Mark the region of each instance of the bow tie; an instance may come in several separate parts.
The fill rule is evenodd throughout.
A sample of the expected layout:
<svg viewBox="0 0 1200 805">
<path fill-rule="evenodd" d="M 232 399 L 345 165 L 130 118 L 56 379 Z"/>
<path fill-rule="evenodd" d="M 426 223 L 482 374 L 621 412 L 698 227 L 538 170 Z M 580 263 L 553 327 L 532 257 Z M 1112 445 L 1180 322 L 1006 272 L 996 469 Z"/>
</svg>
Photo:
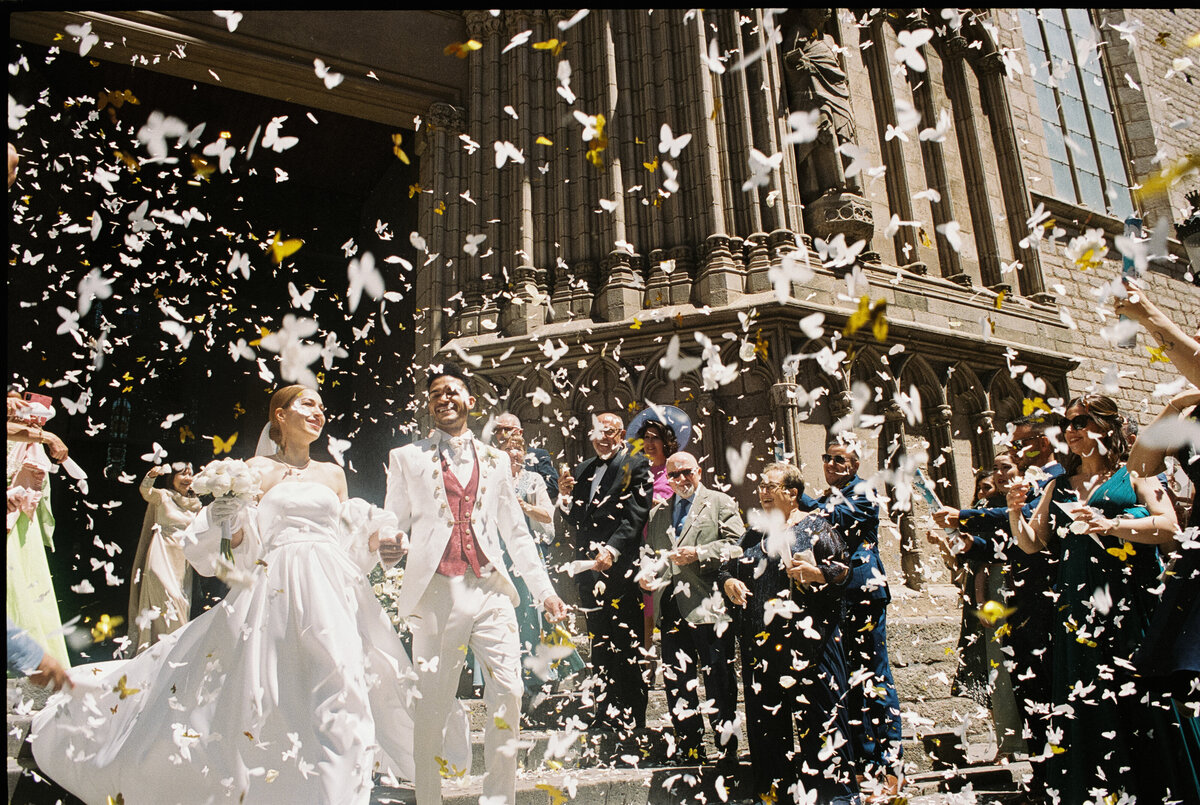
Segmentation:
<svg viewBox="0 0 1200 805">
<path fill-rule="evenodd" d="M 444 439 L 445 444 L 455 453 L 459 452 L 466 448 L 470 442 L 470 438 L 466 436 L 457 436 Z"/>
</svg>

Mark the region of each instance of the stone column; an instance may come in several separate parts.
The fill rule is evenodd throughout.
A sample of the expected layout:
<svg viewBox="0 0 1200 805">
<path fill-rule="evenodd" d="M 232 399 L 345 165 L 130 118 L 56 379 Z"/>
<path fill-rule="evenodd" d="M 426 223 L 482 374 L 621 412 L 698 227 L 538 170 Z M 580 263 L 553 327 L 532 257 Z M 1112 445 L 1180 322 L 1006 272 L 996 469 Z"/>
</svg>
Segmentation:
<svg viewBox="0 0 1200 805">
<path fill-rule="evenodd" d="M 748 295 L 770 290 L 772 286 L 769 279 L 769 272 L 771 265 L 771 260 L 769 248 L 769 236 L 763 232 L 757 232 L 747 237 L 747 247 L 748 251 L 745 284 L 745 290 Z"/>
<path fill-rule="evenodd" d="M 911 510 L 903 512 L 895 511 L 891 512 L 900 535 L 901 574 L 905 585 L 914 590 L 922 590 L 925 581 L 922 554 L 914 523 L 914 516 Z M 894 470 L 900 466 L 907 451 L 904 413 L 893 399 L 884 409 L 884 422 L 880 441 L 881 445 L 895 444 L 895 449 L 888 452 L 886 458 L 888 470 Z M 888 484 L 887 491 L 889 499 L 895 500 L 894 486 Z"/>
<path fill-rule="evenodd" d="M 963 285 L 970 285 L 970 279 L 964 272 L 960 255 L 951 245 L 948 238 L 936 228 L 956 219 L 950 185 L 947 175 L 944 149 L 941 143 L 930 140 L 920 140 L 920 149 L 927 186 L 939 193 L 940 201 L 930 203 L 935 232 L 932 233 L 936 240 L 942 276 Z M 929 49 L 922 46 L 921 51 L 927 58 L 927 68 L 925 72 L 907 71 L 907 78 L 914 100 L 914 108 L 918 111 L 925 126 L 933 126 L 938 118 L 931 87 L 933 80 Z M 910 29 L 927 28 L 927 19 L 915 19 L 910 15 L 905 20 Z M 967 195 L 985 191 L 982 187 L 977 191 L 971 189 Z"/>
<path fill-rule="evenodd" d="M 730 240 L 726 235 L 717 234 L 708 236 L 705 245 L 706 252 L 704 264 L 693 290 L 693 300 L 698 307 L 706 305 L 719 306 L 727 305 L 743 295 L 744 287 L 744 272 L 738 268 L 730 251 Z"/>
<path fill-rule="evenodd" d="M 959 34 L 946 38 L 943 63 L 943 79 L 953 110 L 955 132 L 967 188 L 978 188 L 967 193 L 973 231 L 980 263 L 981 284 L 996 291 L 1002 280 L 995 228 L 995 221 L 986 187 L 987 181 L 981 148 L 982 144 L 976 121 L 963 61 L 968 47 L 968 40 Z"/>
<path fill-rule="evenodd" d="M 995 445 L 992 438 L 994 426 L 993 420 L 994 412 L 990 410 L 983 410 L 970 415 L 969 420 L 972 430 L 971 439 L 974 454 L 982 467 L 990 467 L 995 458 Z"/>
<path fill-rule="evenodd" d="M 770 390 L 770 401 L 776 426 L 783 436 L 785 460 L 799 467 L 798 422 L 798 406 L 796 402 L 796 394 L 798 386 L 794 378 L 786 378 L 784 382 L 774 384 Z"/>
<path fill-rule="evenodd" d="M 1021 291 L 1036 302 L 1053 303 L 1053 296 L 1045 293 L 1039 254 L 1035 246 L 1023 247 L 1019 243 L 1026 235 L 1026 221 L 1033 215 L 1016 132 L 1013 123 L 1005 83 L 1006 69 L 1000 54 L 994 52 L 978 58 L 975 64 L 984 112 L 989 122 L 994 149 L 997 157 L 1008 227 L 1014 252 L 1023 265 L 1019 275 Z"/>
<path fill-rule="evenodd" d="M 885 27 L 881 19 L 875 19 L 870 28 L 871 46 L 865 49 L 862 55 L 867 68 L 871 84 L 878 140 L 886 169 L 885 182 L 889 209 L 903 220 L 916 220 L 903 150 L 903 144 L 897 137 L 889 141 L 885 139 L 886 126 L 895 120 L 895 96 L 888 57 L 891 46 L 887 39 Z M 896 263 L 919 273 L 925 271 L 914 267 L 918 263 L 925 264 L 926 260 L 912 227 L 901 226 L 893 237 Z M 812 232 L 823 239 L 829 239 L 826 235 L 817 233 L 817 222 L 814 220 Z"/>
<path fill-rule="evenodd" d="M 951 423 L 952 411 L 950 405 L 935 405 L 926 417 L 930 446 L 930 459 L 929 476 L 936 480 L 945 480 L 949 486 L 938 484 L 939 497 L 946 505 L 958 507 L 960 502 L 955 467 L 956 463 L 952 448 L 952 436 Z M 939 456 L 944 457 L 944 461 L 934 465 Z"/>
<path fill-rule="evenodd" d="M 429 109 L 426 126 L 418 138 L 416 152 L 420 158 L 420 184 L 431 190 L 430 194 L 421 194 L 419 207 L 422 230 L 429 233 L 429 251 L 444 255 L 442 259 L 425 268 L 419 255 L 416 269 L 417 307 L 426 310 L 427 342 L 422 343 L 415 358 L 417 365 L 428 364 L 445 341 L 452 336 L 452 323 L 446 321 L 443 308 L 446 299 L 458 292 L 457 267 L 447 257 L 447 236 L 445 216 L 436 214 L 434 208 L 448 193 L 451 180 L 456 178 L 447 175 L 450 141 L 462 130 L 463 120 L 461 111 L 449 104 L 435 103 Z"/>
</svg>

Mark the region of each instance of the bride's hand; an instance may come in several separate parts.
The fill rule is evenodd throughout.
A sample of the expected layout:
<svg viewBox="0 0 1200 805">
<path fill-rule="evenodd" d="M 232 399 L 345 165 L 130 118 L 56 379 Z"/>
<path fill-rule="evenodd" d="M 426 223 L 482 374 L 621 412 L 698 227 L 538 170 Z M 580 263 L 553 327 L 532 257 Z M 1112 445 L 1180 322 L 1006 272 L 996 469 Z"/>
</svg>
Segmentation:
<svg viewBox="0 0 1200 805">
<path fill-rule="evenodd" d="M 377 531 L 372 533 L 368 539 L 368 550 L 370 553 L 374 553 L 380 550 L 381 541 L 379 532 Z"/>
</svg>

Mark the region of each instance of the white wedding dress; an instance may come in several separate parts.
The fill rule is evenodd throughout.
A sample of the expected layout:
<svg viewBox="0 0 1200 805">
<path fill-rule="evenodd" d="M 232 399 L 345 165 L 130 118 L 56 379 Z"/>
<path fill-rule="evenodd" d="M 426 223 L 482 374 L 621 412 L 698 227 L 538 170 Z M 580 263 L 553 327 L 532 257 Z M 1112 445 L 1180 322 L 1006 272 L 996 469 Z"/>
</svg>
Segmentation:
<svg viewBox="0 0 1200 805">
<path fill-rule="evenodd" d="M 379 604 L 365 576 L 378 557 L 367 550 L 367 538 L 394 516 L 357 499 L 342 503 L 330 488 L 311 482 L 278 483 L 238 519 L 245 537 L 237 552 L 232 589 L 226 600 L 133 659 L 73 669 L 76 690 L 57 694 L 34 720 L 31 737 L 35 759 L 44 773 L 87 802 L 102 804 L 120 794 L 127 805 L 163 805 L 219 802 L 364 805 L 370 801 L 373 772 L 392 772 L 409 779 L 413 777 L 411 708 L 416 676 L 402 643 Z M 211 574 L 221 532 L 209 525 L 206 509 L 190 529 L 189 559 L 202 572 Z M 470 762 L 466 716 L 446 728 L 446 759 L 462 768 Z"/>
</svg>

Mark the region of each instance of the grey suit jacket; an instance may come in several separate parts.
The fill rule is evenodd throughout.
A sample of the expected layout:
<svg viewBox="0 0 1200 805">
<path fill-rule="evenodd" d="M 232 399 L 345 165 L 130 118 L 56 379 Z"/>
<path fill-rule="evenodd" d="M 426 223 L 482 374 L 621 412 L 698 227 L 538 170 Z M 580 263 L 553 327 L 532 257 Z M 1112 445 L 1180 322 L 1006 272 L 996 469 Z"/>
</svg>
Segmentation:
<svg viewBox="0 0 1200 805">
<path fill-rule="evenodd" d="M 714 623 L 721 619 L 722 606 L 720 594 L 716 586 L 718 572 L 723 562 L 740 552 L 737 546 L 745 528 L 736 503 L 730 496 L 700 485 L 693 497 L 691 508 L 681 534 L 675 536 L 672 522 L 676 498 L 675 494 L 652 509 L 647 526 L 646 547 L 652 553 L 644 560 L 654 567 L 654 575 L 661 580 L 674 583 L 674 596 L 681 613 L 691 623 Z M 698 561 L 684 566 L 675 565 L 666 559 L 666 553 L 675 548 L 687 546 L 697 548 Z M 654 591 L 655 621 L 660 619 L 663 587 Z"/>
</svg>

